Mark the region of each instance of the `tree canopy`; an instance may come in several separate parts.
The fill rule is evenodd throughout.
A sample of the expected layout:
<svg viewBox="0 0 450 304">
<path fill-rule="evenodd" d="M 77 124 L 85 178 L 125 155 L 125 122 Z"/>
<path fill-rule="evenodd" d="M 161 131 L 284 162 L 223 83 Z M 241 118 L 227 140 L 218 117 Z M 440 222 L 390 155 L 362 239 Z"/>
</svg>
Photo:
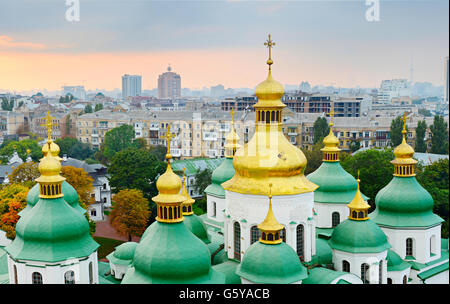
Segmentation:
<svg viewBox="0 0 450 304">
<path fill-rule="evenodd" d="M 29 188 L 23 185 L 13 183 L 4 187 L 0 191 L 0 229 L 6 232 L 6 237 L 10 239 L 14 239 L 16 234 L 15 228 L 16 224 L 19 219 L 18 213 L 26 207 L 26 199 Z"/>
<path fill-rule="evenodd" d="M 134 143 L 135 133 L 134 128 L 130 125 L 125 124 L 118 127 L 114 128 L 109 131 L 105 134 L 105 138 L 103 144 L 102 144 L 104 148 L 103 153 L 106 158 L 110 160 L 114 155 L 116 153 L 120 151 L 124 150 L 128 148 L 134 147 Z"/>
<path fill-rule="evenodd" d="M 128 241 L 132 241 L 132 236 L 141 236 L 147 226 L 147 221 L 150 215 L 149 206 L 149 201 L 145 198 L 140 190 L 134 189 L 123 189 L 113 196 L 112 201 L 112 210 L 109 216 L 109 220 L 111 224 L 116 230 L 120 234 L 128 236 Z"/>
<path fill-rule="evenodd" d="M 21 184 L 29 188 L 32 188 L 36 183 L 35 179 L 39 177 L 40 173 L 38 169 L 38 163 L 34 162 L 26 162 L 22 164 L 21 164 L 14 169 L 8 177 L 10 183 L 14 183 Z"/>
<path fill-rule="evenodd" d="M 20 157 L 23 161 L 26 161 L 28 155 L 27 153 L 27 149 L 30 149 L 31 157 L 34 161 L 39 161 L 43 157 L 42 152 L 42 147 L 38 144 L 37 140 L 29 139 L 25 139 L 20 141 L 10 141 L 8 142 L 0 148 L 0 157 L 3 163 L 7 162 L 9 158 L 13 155 L 15 149 Z"/>
<path fill-rule="evenodd" d="M 402 143 L 402 134 L 403 126 L 404 124 L 402 120 L 402 116 L 398 116 L 391 122 L 390 131 L 391 147 L 395 147 Z M 408 133 L 408 128 L 406 125 L 406 130 Z"/>
<path fill-rule="evenodd" d="M 427 150 L 427 145 L 425 141 L 425 139 L 427 127 L 425 120 L 421 121 L 418 121 L 418 124 L 416 130 L 415 149 L 416 152 L 426 152 Z"/>
<path fill-rule="evenodd" d="M 314 144 L 319 143 L 317 142 L 322 142 L 325 136 L 326 137 L 328 135 L 329 131 L 329 126 L 326 118 L 324 117 L 318 117 L 314 123 Z"/>
<path fill-rule="evenodd" d="M 58 138 L 55 142 L 60 148 L 60 156 L 65 154 L 70 157 L 82 160 L 93 157 L 95 152 L 88 143 L 81 143 L 78 139 L 71 137 L 66 137 L 63 139 Z"/>
<path fill-rule="evenodd" d="M 208 168 L 206 168 L 202 170 L 195 176 L 195 181 L 194 188 L 196 192 L 204 195 L 204 191 L 212 182 L 211 177 L 212 179 L 212 170 Z"/>
<path fill-rule="evenodd" d="M 445 122 L 443 116 L 436 115 L 434 118 L 433 124 L 429 127 L 432 134 L 432 138 L 431 141 L 432 143 L 430 152 L 437 154 L 449 154 L 449 135 L 447 122 Z"/>
</svg>

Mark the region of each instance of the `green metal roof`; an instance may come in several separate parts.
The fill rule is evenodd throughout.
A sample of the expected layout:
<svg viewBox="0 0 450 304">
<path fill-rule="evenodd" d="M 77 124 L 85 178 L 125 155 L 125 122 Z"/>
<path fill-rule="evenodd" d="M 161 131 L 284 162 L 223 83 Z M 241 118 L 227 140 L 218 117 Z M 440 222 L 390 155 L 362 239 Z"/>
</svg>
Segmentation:
<svg viewBox="0 0 450 304">
<path fill-rule="evenodd" d="M 56 262 L 74 258 L 86 257 L 96 251 L 99 246 L 93 239 L 90 234 L 88 222 L 84 216 L 73 208 L 62 198 L 46 199 L 40 198 L 34 207 L 19 219 L 16 226 L 16 237 L 5 249 L 13 259 L 19 259 L 49 262 Z"/>
<path fill-rule="evenodd" d="M 138 243 L 134 242 L 125 242 L 127 243 L 123 243 L 116 247 L 114 251 L 109 254 L 106 258 L 111 262 L 114 264 L 121 265 L 130 265 L 132 262 L 134 255 L 135 250 Z"/>
<path fill-rule="evenodd" d="M 123 278 L 122 283 L 127 284 L 157 283 L 168 284 L 179 284 L 183 283 L 187 284 L 206 283 L 224 283 L 225 279 L 224 275 L 211 268 L 211 256 L 207 245 L 194 235 L 186 226 L 183 222 L 175 223 L 164 223 L 156 221 L 147 228 L 145 235 L 137 246 L 135 251 L 133 263 Z"/>
<path fill-rule="evenodd" d="M 420 271 L 421 270 L 427 267 L 437 264 L 441 262 L 449 259 L 449 252 L 446 250 L 441 249 L 441 257 L 438 259 L 431 261 L 427 263 L 421 263 L 414 261 L 407 261 L 411 266 L 412 269 Z"/>
<path fill-rule="evenodd" d="M 234 176 L 235 172 L 233 165 L 233 158 L 225 158 L 219 166 L 213 171 L 212 176 L 212 184 L 205 189 L 205 193 L 221 198 L 225 198 L 225 191 L 221 185 L 223 183 L 229 180 Z"/>
<path fill-rule="evenodd" d="M 176 173 L 182 172 L 184 167 L 186 169 L 185 174 L 188 176 L 195 175 L 206 168 L 207 168 L 213 171 L 223 162 L 223 158 L 192 158 L 194 159 L 175 160 L 171 163 L 173 171 L 176 171 Z"/>
<path fill-rule="evenodd" d="M 62 192 L 64 195 L 64 200 L 72 207 L 78 211 L 82 214 L 86 213 L 86 210 L 82 208 L 79 204 L 79 199 L 78 194 L 73 186 L 72 186 L 66 181 L 62 181 Z M 33 208 L 38 201 L 40 193 L 40 187 L 38 183 L 30 189 L 27 195 L 27 206 L 18 214 L 22 217 Z"/>
<path fill-rule="evenodd" d="M 109 263 L 103 262 L 98 262 L 98 268 L 99 280 L 99 284 L 120 284 L 121 281 L 114 278 L 114 277 L 110 272 L 110 267 Z"/>
<path fill-rule="evenodd" d="M 434 226 L 444 221 L 443 219 L 433 213 L 433 208 L 434 202 L 431 196 L 417 181 L 415 177 L 395 177 L 395 176 L 388 185 L 379 191 L 375 199 L 376 209 L 370 215 L 373 221 L 379 225 L 389 227 L 427 227 Z"/>
<path fill-rule="evenodd" d="M 334 249 L 352 253 L 379 253 L 392 247 L 388 244 L 386 236 L 382 230 L 373 222 L 370 219 L 358 221 L 357 220 L 347 219 L 334 228 L 331 238 L 328 242 L 329 242 L 330 247 Z"/>
<path fill-rule="evenodd" d="M 283 242 L 279 244 L 270 245 L 259 242 L 254 242 L 245 253 L 239 266 L 237 267 L 236 274 L 243 278 L 256 283 L 281 284 L 287 284 L 299 281 L 305 279 L 307 276 L 307 270 L 301 263 L 299 258 L 294 250 L 290 246 Z"/>
<path fill-rule="evenodd" d="M 400 256 L 391 249 L 389 249 L 387 255 L 387 271 L 402 271 L 406 269 L 411 267 L 411 265 L 400 258 Z"/>
<path fill-rule="evenodd" d="M 357 183 L 354 177 L 343 169 L 339 162 L 322 162 L 321 166 L 315 171 L 307 176 L 308 180 L 318 185 L 320 187 L 314 191 L 314 201 L 320 203 L 349 204 L 355 196 L 357 188 Z M 363 194 L 362 194 L 365 201 L 369 198 Z"/>
<path fill-rule="evenodd" d="M 201 218 L 194 214 L 190 215 L 185 215 L 183 216 L 184 220 L 183 221 L 187 228 L 196 236 L 206 244 L 210 243 L 211 242 L 208 238 L 206 230 Z"/>
<path fill-rule="evenodd" d="M 432 268 L 425 271 L 417 274 L 417 275 L 420 279 L 425 280 L 438 274 L 444 271 L 449 270 L 449 262 L 447 261 L 448 262 L 444 263 Z"/>
<path fill-rule="evenodd" d="M 313 264 L 317 265 L 321 265 L 332 264 L 332 250 L 328 243 L 328 241 L 324 239 L 320 238 L 316 238 L 316 254 L 313 256 L 312 260 Z"/>
<path fill-rule="evenodd" d="M 233 260 L 228 260 L 224 262 L 213 266 L 212 267 L 212 268 L 225 275 L 225 284 L 241 284 L 241 279 L 236 273 L 236 269 L 239 264 L 239 263 Z"/>
<path fill-rule="evenodd" d="M 317 267 L 310 269 L 308 272 L 308 277 L 302 281 L 302 284 L 329 284 L 340 277 L 344 275 L 348 275 L 350 273 L 336 271 L 329 269 L 321 267 Z"/>
</svg>

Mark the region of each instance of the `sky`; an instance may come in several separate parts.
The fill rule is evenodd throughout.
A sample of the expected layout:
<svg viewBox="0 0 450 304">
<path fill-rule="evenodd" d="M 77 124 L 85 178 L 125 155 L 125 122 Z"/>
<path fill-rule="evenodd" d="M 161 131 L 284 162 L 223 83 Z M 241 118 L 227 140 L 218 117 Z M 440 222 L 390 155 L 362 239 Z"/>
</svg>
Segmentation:
<svg viewBox="0 0 450 304">
<path fill-rule="evenodd" d="M 273 77 L 283 84 L 299 84 L 306 80 L 312 85 L 332 85 L 338 87 L 378 87 L 383 79 L 410 78 L 410 67 L 414 69 L 412 80 L 444 85 L 444 58 L 449 52 L 449 0 L 379 0 L 379 19 L 369 22 L 366 18 L 366 12 L 375 6 L 371 0 L 344 0 L 328 1 L 314 0 L 272 1 L 214 0 L 192 1 L 116 0 L 0 0 L 0 90 L 22 91 L 27 90 L 58 90 L 64 85 L 82 85 L 91 90 L 120 88 L 122 74 L 142 74 L 142 89 L 156 88 L 158 75 L 166 70 L 169 62 L 173 71 L 181 75 L 182 86 L 193 89 L 221 84 L 228 88 L 254 87 L 266 78 L 268 50 L 263 46 L 269 33 L 276 44 L 272 51 Z M 79 20 L 67 20 L 66 13 L 72 11 L 79 2 Z"/>
</svg>

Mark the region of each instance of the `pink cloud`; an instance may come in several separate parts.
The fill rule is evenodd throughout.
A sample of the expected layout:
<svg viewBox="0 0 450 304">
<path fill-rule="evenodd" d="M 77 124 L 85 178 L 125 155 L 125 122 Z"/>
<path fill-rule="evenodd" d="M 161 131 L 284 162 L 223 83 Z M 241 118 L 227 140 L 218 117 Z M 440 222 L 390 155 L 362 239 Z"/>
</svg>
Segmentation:
<svg viewBox="0 0 450 304">
<path fill-rule="evenodd" d="M 19 49 L 26 50 L 42 50 L 47 49 L 47 45 L 40 43 L 24 42 L 20 42 L 14 41 L 11 37 L 4 35 L 0 35 L 0 50 L 21 50 Z"/>
</svg>

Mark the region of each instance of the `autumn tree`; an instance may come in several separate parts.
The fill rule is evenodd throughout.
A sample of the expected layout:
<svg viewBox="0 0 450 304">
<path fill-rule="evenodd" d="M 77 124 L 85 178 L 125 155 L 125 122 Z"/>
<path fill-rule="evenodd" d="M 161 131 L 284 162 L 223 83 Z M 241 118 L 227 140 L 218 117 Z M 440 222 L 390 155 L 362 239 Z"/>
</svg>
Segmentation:
<svg viewBox="0 0 450 304">
<path fill-rule="evenodd" d="M 81 168 L 77 168 L 72 166 L 62 166 L 61 176 L 65 177 L 67 182 L 73 187 L 75 188 L 78 194 L 80 206 L 86 209 L 92 202 L 91 194 L 93 190 L 93 180 L 85 170 Z"/>
<path fill-rule="evenodd" d="M 141 236 L 145 230 L 147 225 L 147 221 L 150 215 L 148 200 L 144 197 L 142 191 L 135 189 L 124 189 L 115 194 L 112 199 L 112 203 L 113 207 L 109 216 L 109 220 L 111 224 L 116 230 L 120 234 L 128 236 L 128 241 L 132 241 L 132 236 Z"/>
<path fill-rule="evenodd" d="M 17 183 L 22 184 L 28 187 L 29 188 L 33 187 L 36 183 L 35 179 L 39 177 L 40 173 L 38 169 L 38 163 L 32 162 L 27 162 L 21 164 L 11 172 L 11 173 L 8 177 L 10 183 Z"/>
<path fill-rule="evenodd" d="M 0 191 L 0 229 L 6 232 L 6 236 L 10 239 L 14 239 L 16 234 L 15 229 L 16 224 L 19 219 L 18 213 L 26 207 L 26 199 L 29 189 L 29 188 L 23 185 L 17 184 L 11 184 L 4 187 Z"/>
</svg>

